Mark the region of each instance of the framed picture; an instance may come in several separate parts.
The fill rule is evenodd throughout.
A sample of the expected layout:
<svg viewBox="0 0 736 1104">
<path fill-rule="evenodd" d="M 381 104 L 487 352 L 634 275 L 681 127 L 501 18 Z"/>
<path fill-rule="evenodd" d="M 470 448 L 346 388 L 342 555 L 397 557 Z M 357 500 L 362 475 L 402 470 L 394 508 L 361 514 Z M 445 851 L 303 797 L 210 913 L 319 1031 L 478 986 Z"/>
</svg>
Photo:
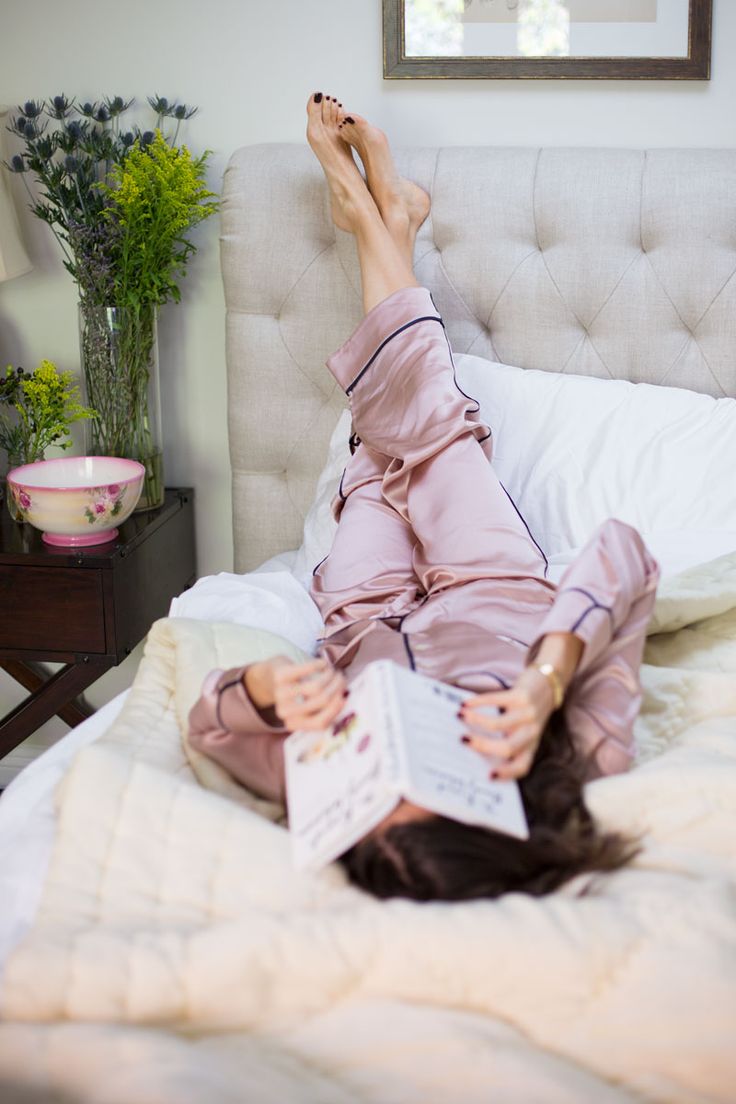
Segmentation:
<svg viewBox="0 0 736 1104">
<path fill-rule="evenodd" d="M 712 0 L 383 0 L 384 77 L 390 79 L 506 78 L 525 79 L 710 79 Z"/>
</svg>

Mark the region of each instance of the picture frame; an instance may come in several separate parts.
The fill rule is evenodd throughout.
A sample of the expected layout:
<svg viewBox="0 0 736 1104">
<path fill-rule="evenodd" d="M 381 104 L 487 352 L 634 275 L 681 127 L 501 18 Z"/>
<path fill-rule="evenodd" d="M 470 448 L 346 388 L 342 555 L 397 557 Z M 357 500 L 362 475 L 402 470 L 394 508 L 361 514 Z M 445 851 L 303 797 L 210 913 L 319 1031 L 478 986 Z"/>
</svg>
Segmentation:
<svg viewBox="0 0 736 1104">
<path fill-rule="evenodd" d="M 710 80 L 712 24 L 712 0 L 383 0 L 384 79 L 581 79 L 620 80 Z M 631 52 L 599 53 L 599 48 L 609 51 L 612 42 Z M 663 51 L 641 56 L 651 42 Z M 495 52 L 474 52 L 491 45 Z M 582 46 L 585 52 L 571 53 Z"/>
</svg>

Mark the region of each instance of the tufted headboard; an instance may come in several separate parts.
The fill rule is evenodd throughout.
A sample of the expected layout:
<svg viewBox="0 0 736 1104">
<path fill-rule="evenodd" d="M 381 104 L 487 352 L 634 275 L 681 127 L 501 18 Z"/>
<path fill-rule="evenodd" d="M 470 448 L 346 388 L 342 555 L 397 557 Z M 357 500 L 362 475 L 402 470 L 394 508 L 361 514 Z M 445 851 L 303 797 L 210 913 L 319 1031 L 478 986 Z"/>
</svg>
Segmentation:
<svg viewBox="0 0 736 1104">
<path fill-rule="evenodd" d="M 416 278 L 431 288 L 455 350 L 518 366 L 685 387 L 715 395 L 736 395 L 736 150 L 451 148 L 397 150 L 398 170 L 430 192 L 433 211 L 418 236 L 415 258 Z M 246 571 L 280 550 L 297 547 L 329 437 L 345 401 L 323 364 L 348 335 L 361 317 L 359 272 L 353 237 L 332 225 L 324 177 L 308 146 L 272 144 L 242 148 L 233 155 L 225 175 L 221 258 L 226 297 L 229 424 L 236 571 Z"/>
</svg>

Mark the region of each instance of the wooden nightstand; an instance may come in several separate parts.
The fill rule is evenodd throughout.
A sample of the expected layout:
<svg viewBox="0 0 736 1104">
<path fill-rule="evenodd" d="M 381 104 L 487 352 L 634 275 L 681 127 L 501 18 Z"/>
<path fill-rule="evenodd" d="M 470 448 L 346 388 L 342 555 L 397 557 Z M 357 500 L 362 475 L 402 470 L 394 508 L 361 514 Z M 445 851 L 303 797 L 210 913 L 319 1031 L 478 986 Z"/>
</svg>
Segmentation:
<svg viewBox="0 0 736 1104">
<path fill-rule="evenodd" d="M 95 712 L 79 695 L 110 667 L 120 664 L 146 634 L 153 621 L 167 614 L 171 599 L 196 581 L 193 493 L 191 488 L 167 489 L 161 508 L 133 515 L 120 526 L 119 536 L 109 543 L 82 549 L 62 549 L 45 545 L 38 529 L 11 521 L 4 501 L 0 508 L 0 666 L 32 693 L 0 722 L 0 758 L 6 755 L 56 713 L 72 727 Z M 42 661 L 65 664 L 51 676 L 38 665 Z"/>
</svg>

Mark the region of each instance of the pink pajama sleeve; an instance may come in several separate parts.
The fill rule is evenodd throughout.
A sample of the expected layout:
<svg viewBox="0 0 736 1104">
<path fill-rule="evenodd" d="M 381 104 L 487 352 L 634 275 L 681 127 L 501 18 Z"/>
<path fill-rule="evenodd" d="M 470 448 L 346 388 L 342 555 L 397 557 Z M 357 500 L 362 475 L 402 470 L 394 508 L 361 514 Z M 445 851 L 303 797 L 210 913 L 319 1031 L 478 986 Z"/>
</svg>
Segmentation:
<svg viewBox="0 0 736 1104">
<path fill-rule="evenodd" d="M 627 769 L 634 757 L 634 723 L 640 709 L 642 697 L 640 671 L 647 626 L 652 616 L 660 570 L 636 529 L 614 518 L 603 523 L 561 578 L 554 603 L 541 622 L 527 658 L 533 659 L 545 634 L 563 632 L 572 633 L 584 642 L 583 654 L 565 699 L 565 715 L 579 747 L 588 757 L 590 775 L 615 773 Z"/>
<path fill-rule="evenodd" d="M 246 692 L 243 678 L 246 666 L 225 670 L 215 668 L 205 679 L 200 697 L 188 715 L 189 741 L 194 749 L 213 759 L 249 790 L 271 800 L 283 802 L 285 797 L 282 745 L 289 732 L 274 718 L 271 724 L 257 709 Z"/>
</svg>

